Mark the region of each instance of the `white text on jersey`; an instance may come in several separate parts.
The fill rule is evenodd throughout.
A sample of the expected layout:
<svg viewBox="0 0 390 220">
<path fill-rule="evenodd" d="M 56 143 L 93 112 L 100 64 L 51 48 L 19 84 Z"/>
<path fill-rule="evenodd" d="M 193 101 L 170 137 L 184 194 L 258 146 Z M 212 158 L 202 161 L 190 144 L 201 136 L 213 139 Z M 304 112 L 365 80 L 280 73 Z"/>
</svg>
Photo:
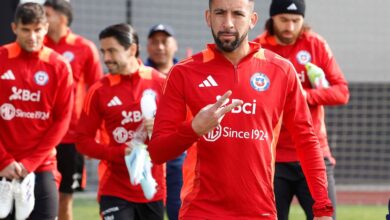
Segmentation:
<svg viewBox="0 0 390 220">
<path fill-rule="evenodd" d="M 15 87 L 16 86 L 12 87 L 12 91 L 13 93 L 9 98 L 10 101 L 15 100 L 27 101 L 38 102 L 40 101 L 40 97 L 41 93 L 40 91 L 34 92 L 32 92 L 26 89 L 18 89 L 19 88 Z"/>
</svg>

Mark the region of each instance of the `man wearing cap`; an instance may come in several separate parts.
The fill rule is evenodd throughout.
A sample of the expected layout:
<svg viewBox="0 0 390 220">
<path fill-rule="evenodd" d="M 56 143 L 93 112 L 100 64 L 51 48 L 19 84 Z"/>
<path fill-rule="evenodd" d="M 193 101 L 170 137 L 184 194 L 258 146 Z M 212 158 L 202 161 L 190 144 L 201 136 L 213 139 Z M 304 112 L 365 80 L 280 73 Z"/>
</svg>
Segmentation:
<svg viewBox="0 0 390 220">
<path fill-rule="evenodd" d="M 305 97 L 311 113 L 315 132 L 320 141 L 326 166 L 328 183 L 328 192 L 334 208 L 336 200 L 335 191 L 334 168 L 335 160 L 332 156 L 327 139 L 324 116 L 324 106 L 328 104 L 332 106 L 346 104 L 349 98 L 349 92 L 346 80 L 325 40 L 320 36 L 310 30 L 310 27 L 304 24 L 305 6 L 304 0 L 273 0 L 270 9 L 270 17 L 267 21 L 265 27 L 265 32 L 258 36 L 254 41 L 261 43 L 262 47 L 272 51 L 291 61 L 297 71 L 301 84 L 304 89 Z M 276 158 L 274 188 L 275 192 L 278 217 L 279 220 L 287 220 L 291 202 L 294 195 L 297 197 L 299 202 L 305 211 L 308 219 L 313 219 L 313 215 L 312 206 L 314 202 L 310 193 L 290 134 L 287 130 L 285 126 L 282 126 L 276 150 Z M 335 211 L 332 218 L 336 219 Z M 313 77 L 318 75 L 322 77 Z"/>
<path fill-rule="evenodd" d="M 174 33 L 173 29 L 169 26 L 164 24 L 158 24 L 153 26 L 150 30 L 148 35 L 147 50 L 149 56 L 145 64 L 145 65 L 150 66 L 156 69 L 162 73 L 167 74 L 172 66 L 179 61 L 174 57 L 178 48 L 176 40 L 174 37 Z"/>
<path fill-rule="evenodd" d="M 156 69 L 163 74 L 167 75 L 172 66 L 178 61 L 174 56 L 178 48 L 173 29 L 169 26 L 164 24 L 155 24 L 150 30 L 148 35 L 147 50 L 149 56 L 145 64 L 146 66 L 150 66 Z M 182 169 L 185 153 L 183 153 L 178 157 L 167 162 L 166 169 L 167 198 L 166 203 L 167 213 L 170 220 L 178 219 L 178 215 L 181 204 L 180 193 L 183 182 Z"/>
</svg>

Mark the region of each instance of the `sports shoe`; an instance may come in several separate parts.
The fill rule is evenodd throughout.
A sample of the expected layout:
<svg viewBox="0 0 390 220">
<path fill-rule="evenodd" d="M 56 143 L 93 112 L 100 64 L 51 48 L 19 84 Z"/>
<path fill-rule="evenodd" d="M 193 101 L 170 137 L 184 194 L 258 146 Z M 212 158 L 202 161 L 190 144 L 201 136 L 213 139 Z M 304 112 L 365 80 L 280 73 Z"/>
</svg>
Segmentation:
<svg viewBox="0 0 390 220">
<path fill-rule="evenodd" d="M 27 219 L 31 213 L 34 207 L 35 203 L 34 189 L 35 185 L 35 174 L 33 173 L 29 173 L 21 182 L 17 181 L 14 181 L 13 184 L 14 191 L 15 205 L 15 218 L 18 220 Z"/>
<path fill-rule="evenodd" d="M 13 199 L 12 186 L 11 182 L 7 181 L 5 177 L 4 176 L 0 182 L 0 218 L 6 218 L 10 213 L 12 209 L 13 205 Z"/>
</svg>

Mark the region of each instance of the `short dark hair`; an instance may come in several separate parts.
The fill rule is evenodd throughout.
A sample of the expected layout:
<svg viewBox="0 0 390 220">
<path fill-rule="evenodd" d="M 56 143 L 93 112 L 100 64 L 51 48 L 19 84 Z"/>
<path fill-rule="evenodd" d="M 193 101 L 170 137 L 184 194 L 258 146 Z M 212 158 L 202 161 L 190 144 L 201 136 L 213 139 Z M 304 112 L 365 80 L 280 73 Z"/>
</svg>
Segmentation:
<svg viewBox="0 0 390 220">
<path fill-rule="evenodd" d="M 20 4 L 16 9 L 16 10 L 14 18 L 14 22 L 17 23 L 20 21 L 23 24 L 27 24 L 42 23 L 47 22 L 45 11 L 42 5 L 41 5 L 37 3 L 30 2 L 26 2 L 28 3 Z"/>
<path fill-rule="evenodd" d="M 212 0 L 209 0 L 209 8 L 211 8 L 211 6 Z M 253 0 L 248 0 L 253 2 L 255 1 Z"/>
<path fill-rule="evenodd" d="M 128 49 L 131 45 L 132 44 L 136 44 L 137 48 L 136 55 L 137 58 L 139 55 L 139 39 L 138 35 L 135 30 L 131 25 L 123 23 L 119 23 L 121 24 L 117 24 L 106 27 L 105 29 L 100 32 L 99 36 L 99 40 L 110 37 L 114 37 L 119 43 L 121 45 L 126 49 Z"/>
<path fill-rule="evenodd" d="M 68 24 L 66 25 L 70 26 L 73 20 L 73 10 L 71 5 L 69 1 L 65 0 L 46 0 L 44 4 L 44 6 L 50 7 L 54 9 L 56 11 L 66 16 L 68 20 Z"/>
</svg>

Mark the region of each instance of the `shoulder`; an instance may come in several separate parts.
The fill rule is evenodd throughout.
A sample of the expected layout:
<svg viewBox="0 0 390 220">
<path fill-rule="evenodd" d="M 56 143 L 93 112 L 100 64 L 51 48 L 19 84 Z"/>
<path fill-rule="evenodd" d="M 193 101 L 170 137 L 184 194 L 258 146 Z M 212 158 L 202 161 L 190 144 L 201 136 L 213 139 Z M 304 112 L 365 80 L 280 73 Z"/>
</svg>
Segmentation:
<svg viewBox="0 0 390 220">
<path fill-rule="evenodd" d="M 66 43 L 70 45 L 72 45 L 88 50 L 97 50 L 95 44 L 91 41 L 82 36 L 79 35 L 72 32 L 71 33 L 70 32 L 66 38 Z"/>
<path fill-rule="evenodd" d="M 279 55 L 267 49 L 261 48 L 255 55 L 254 53 L 254 57 L 262 62 L 266 62 L 267 65 L 270 65 L 280 70 L 285 73 L 288 73 L 293 66 L 291 62 L 287 59 L 286 59 Z"/>
<path fill-rule="evenodd" d="M 315 32 L 310 30 L 310 31 L 305 32 L 302 34 L 302 38 L 303 40 L 312 44 L 326 45 L 326 41 L 324 37 L 323 37 L 319 34 Z"/>
<path fill-rule="evenodd" d="M 14 43 L 11 43 L 4 45 L 0 47 L 0 55 L 3 61 L 3 57 L 5 59 L 11 59 L 16 57 L 21 53 L 21 49 L 16 42 L 12 42 Z"/>
<path fill-rule="evenodd" d="M 8 52 L 7 48 L 3 47 L 5 46 L 0 46 L 0 60 L 3 61 L 8 57 Z"/>
<path fill-rule="evenodd" d="M 71 69 L 70 66 L 69 62 L 62 56 L 58 53 L 52 49 L 48 47 L 44 46 L 41 51 L 39 55 L 39 59 L 43 62 L 47 63 L 47 64 L 52 66 L 56 68 L 61 68 L 65 67 L 69 69 L 69 70 Z"/>
<path fill-rule="evenodd" d="M 166 76 L 153 68 L 148 66 L 142 65 L 141 65 L 139 69 L 139 75 L 141 79 L 147 80 L 151 80 L 161 82 L 165 81 Z"/>
<path fill-rule="evenodd" d="M 206 49 L 202 51 L 189 57 L 182 60 L 175 64 L 171 69 L 171 73 L 174 72 L 181 72 L 185 71 L 189 69 L 197 68 L 201 66 L 206 65 L 211 61 L 215 59 L 215 55 L 213 51 L 209 49 Z"/>
</svg>

